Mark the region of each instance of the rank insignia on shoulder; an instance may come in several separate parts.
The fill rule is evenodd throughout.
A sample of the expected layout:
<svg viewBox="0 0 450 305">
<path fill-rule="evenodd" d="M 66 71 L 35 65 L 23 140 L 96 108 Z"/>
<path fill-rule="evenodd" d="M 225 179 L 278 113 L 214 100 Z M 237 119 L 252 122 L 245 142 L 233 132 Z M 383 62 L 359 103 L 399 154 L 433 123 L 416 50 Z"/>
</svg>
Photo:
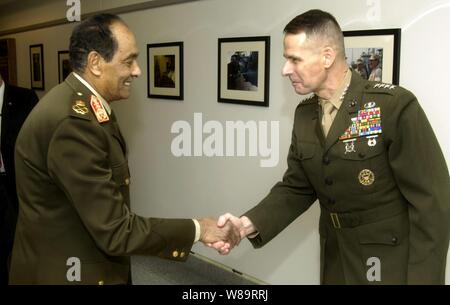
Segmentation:
<svg viewBox="0 0 450 305">
<path fill-rule="evenodd" d="M 382 88 L 391 90 L 396 88 L 396 86 L 391 84 L 382 83 L 378 83 L 376 84 L 375 84 L 373 88 Z"/>
<path fill-rule="evenodd" d="M 79 100 L 78 99 L 72 107 L 72 110 L 76 113 L 82 115 L 86 115 L 89 111 L 84 101 Z"/>
<path fill-rule="evenodd" d="M 381 118 L 381 112 L 380 107 L 375 107 L 373 108 L 368 108 L 363 110 L 359 110 L 357 117 L 351 118 L 352 124 L 339 138 L 340 141 L 349 139 L 374 135 L 382 133 Z"/>
<path fill-rule="evenodd" d="M 91 94 L 91 99 L 90 104 L 93 111 L 96 117 L 98 122 L 101 123 L 109 121 L 109 117 L 102 103 L 96 96 L 92 95 Z"/>
</svg>

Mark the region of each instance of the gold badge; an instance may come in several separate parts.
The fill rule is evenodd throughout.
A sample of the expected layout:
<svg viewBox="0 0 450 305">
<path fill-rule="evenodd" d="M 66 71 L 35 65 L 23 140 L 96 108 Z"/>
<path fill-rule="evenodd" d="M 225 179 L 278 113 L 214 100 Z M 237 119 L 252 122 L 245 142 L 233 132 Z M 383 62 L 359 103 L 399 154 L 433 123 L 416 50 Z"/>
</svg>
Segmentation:
<svg viewBox="0 0 450 305">
<path fill-rule="evenodd" d="M 368 186 L 372 185 L 375 180 L 375 176 L 373 172 L 371 170 L 365 169 L 359 173 L 359 181 L 362 185 L 367 186 Z"/>
<path fill-rule="evenodd" d="M 79 100 L 75 102 L 75 105 L 73 105 L 72 109 L 78 114 L 84 115 L 88 113 L 89 111 L 84 102 L 80 100 Z"/>
</svg>

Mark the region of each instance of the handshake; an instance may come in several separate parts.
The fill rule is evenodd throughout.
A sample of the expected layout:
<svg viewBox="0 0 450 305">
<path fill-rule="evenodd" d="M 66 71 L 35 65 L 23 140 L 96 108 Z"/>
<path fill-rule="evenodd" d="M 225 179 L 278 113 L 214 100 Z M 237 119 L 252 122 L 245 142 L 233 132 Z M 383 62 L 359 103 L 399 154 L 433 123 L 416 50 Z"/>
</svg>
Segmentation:
<svg viewBox="0 0 450 305">
<path fill-rule="evenodd" d="M 239 218 L 229 213 L 227 213 L 219 217 L 217 221 L 211 218 L 207 218 L 199 219 L 200 229 L 200 240 L 207 246 L 216 249 L 220 254 L 225 255 L 229 253 L 231 249 L 238 245 L 242 239 L 250 235 L 257 233 L 257 231 L 252 222 L 245 216 Z"/>
</svg>

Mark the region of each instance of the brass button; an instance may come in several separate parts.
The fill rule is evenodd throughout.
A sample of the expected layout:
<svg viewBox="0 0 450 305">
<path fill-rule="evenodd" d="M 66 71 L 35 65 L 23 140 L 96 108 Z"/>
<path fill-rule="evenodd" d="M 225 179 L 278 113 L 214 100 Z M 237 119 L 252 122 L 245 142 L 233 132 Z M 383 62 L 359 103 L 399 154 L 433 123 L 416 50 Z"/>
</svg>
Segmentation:
<svg viewBox="0 0 450 305">
<path fill-rule="evenodd" d="M 172 254 L 174 258 L 178 257 L 179 254 L 178 251 L 175 250 L 175 252 L 174 250 Z"/>
<path fill-rule="evenodd" d="M 185 256 L 185 252 L 181 252 L 180 254 L 180 258 L 183 258 Z"/>
<path fill-rule="evenodd" d="M 392 237 L 392 242 L 393 244 L 397 244 L 398 240 L 397 237 L 393 236 L 395 237 Z"/>
<path fill-rule="evenodd" d="M 130 179 L 128 178 L 125 179 L 125 184 L 128 185 L 130 184 Z"/>
<path fill-rule="evenodd" d="M 104 281 L 102 280 L 101 279 L 98 283 L 98 285 L 104 285 Z"/>
</svg>

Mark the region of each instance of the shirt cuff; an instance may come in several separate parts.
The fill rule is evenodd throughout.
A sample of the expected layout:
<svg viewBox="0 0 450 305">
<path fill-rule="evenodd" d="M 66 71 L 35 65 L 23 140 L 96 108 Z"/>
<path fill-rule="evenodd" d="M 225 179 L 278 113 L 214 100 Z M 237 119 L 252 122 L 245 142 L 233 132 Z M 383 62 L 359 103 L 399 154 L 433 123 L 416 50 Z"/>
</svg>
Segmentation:
<svg viewBox="0 0 450 305">
<path fill-rule="evenodd" d="M 258 236 L 259 234 L 259 233 L 257 230 L 256 232 L 248 235 L 247 237 L 251 239 L 252 239 Z"/>
<path fill-rule="evenodd" d="M 200 238 L 200 231 L 201 233 L 200 225 L 198 221 L 199 220 L 193 219 L 192 219 L 195 225 L 195 236 L 194 243 L 198 242 Z"/>
</svg>

